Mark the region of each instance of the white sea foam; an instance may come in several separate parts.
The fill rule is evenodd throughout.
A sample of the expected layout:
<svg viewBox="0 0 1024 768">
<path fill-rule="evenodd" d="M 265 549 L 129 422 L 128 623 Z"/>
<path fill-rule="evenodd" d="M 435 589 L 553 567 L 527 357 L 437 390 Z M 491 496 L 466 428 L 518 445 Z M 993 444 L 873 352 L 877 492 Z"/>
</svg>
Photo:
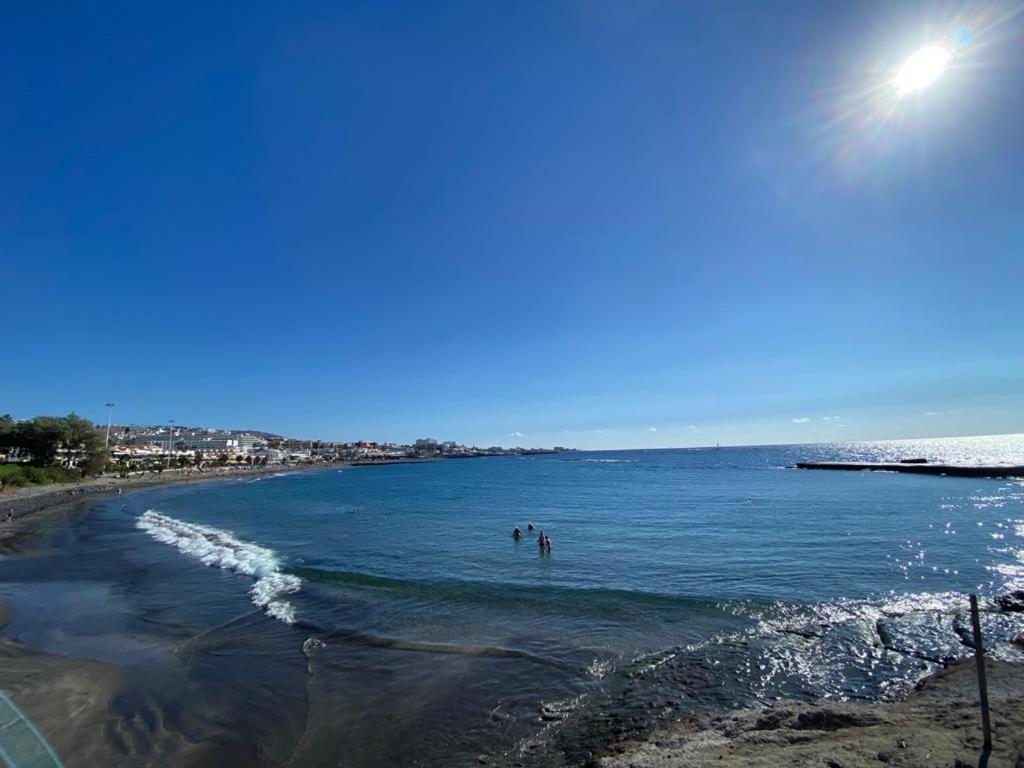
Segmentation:
<svg viewBox="0 0 1024 768">
<path fill-rule="evenodd" d="M 271 474 L 258 476 L 248 481 L 250 483 L 260 482 L 259 481 L 292 476 L 299 474 L 306 474 L 304 473 L 280 472 Z"/>
<path fill-rule="evenodd" d="M 281 572 L 278 557 L 272 550 L 238 539 L 228 532 L 211 527 L 186 522 L 149 510 L 138 518 L 135 525 L 158 541 L 173 546 L 183 553 L 205 564 L 252 577 L 256 580 L 249 593 L 253 603 L 264 610 L 270 616 L 289 624 L 295 621 L 295 608 L 289 601 L 280 599 L 284 595 L 294 593 L 300 589 L 301 581 L 298 577 Z"/>
</svg>

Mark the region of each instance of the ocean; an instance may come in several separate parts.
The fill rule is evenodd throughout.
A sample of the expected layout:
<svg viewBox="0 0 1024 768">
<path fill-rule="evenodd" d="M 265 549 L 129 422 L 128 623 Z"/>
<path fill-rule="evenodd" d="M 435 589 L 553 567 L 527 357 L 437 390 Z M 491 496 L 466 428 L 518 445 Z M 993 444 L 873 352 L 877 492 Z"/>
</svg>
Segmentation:
<svg viewBox="0 0 1024 768">
<path fill-rule="evenodd" d="M 218 484 L 169 487 L 98 502 L 17 553 L 0 558 L 0 599 L 14 608 L 5 636 L 54 653 L 108 661 L 124 669 L 126 685 L 114 708 L 124 725 L 96 737 L 114 739 L 129 764 L 193 765 L 416 766 L 507 764 L 550 766 L 577 764 L 615 740 L 641 734 L 688 712 L 795 698 L 877 699 L 896 695 L 949 659 L 966 657 L 962 613 L 969 591 L 988 599 L 1024 585 L 1024 482 L 861 472 L 804 471 L 787 468 L 798 460 L 891 460 L 918 457 L 954 462 L 1024 462 L 1024 435 L 991 437 L 790 446 L 567 453 L 314 470 Z M 1010 640 L 1024 630 L 1018 615 L 987 612 L 983 626 L 993 656 L 1023 659 Z M 536 545 L 541 530 L 553 540 L 550 553 Z"/>
</svg>

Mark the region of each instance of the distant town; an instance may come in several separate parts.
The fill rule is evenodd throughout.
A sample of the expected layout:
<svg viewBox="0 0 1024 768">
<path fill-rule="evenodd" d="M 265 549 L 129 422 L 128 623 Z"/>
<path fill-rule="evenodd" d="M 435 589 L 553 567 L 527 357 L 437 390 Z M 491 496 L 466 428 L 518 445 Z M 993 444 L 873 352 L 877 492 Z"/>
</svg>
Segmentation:
<svg viewBox="0 0 1024 768">
<path fill-rule="evenodd" d="M 197 458 L 204 462 L 251 464 L 278 464 L 344 461 L 353 462 L 380 462 L 395 460 L 546 454 L 572 450 L 561 446 L 550 448 L 516 448 L 466 446 L 453 441 L 442 441 L 429 437 L 419 439 L 411 444 L 369 441 L 340 442 L 293 439 L 265 432 L 224 430 L 200 427 L 183 427 L 120 425 L 111 427 L 110 442 L 111 459 L 116 462 L 133 462 L 170 457 L 172 464 L 183 458 L 194 464 Z"/>
<path fill-rule="evenodd" d="M 99 425 L 71 413 L 64 417 L 40 416 L 29 419 L 15 419 L 8 415 L 0 415 L 0 493 L 28 485 L 66 483 L 112 475 L 126 478 L 157 474 L 170 470 L 186 476 L 196 472 L 245 470 L 260 471 L 268 467 L 295 467 L 334 463 L 371 464 L 498 456 L 548 454 L 571 450 L 567 448 L 477 447 L 426 437 L 409 444 L 371 441 L 340 442 L 293 439 L 270 433 L 251 430 L 229 430 L 179 425 Z"/>
</svg>

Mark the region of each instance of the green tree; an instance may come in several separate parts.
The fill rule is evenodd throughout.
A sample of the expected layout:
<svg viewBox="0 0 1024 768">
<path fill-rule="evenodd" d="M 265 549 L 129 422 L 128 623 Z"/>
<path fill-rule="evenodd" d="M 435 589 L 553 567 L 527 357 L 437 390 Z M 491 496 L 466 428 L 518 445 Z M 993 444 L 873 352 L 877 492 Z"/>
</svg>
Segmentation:
<svg viewBox="0 0 1024 768">
<path fill-rule="evenodd" d="M 84 475 L 97 474 L 101 473 L 107 468 L 108 460 L 106 452 L 102 451 L 86 455 L 79 465 Z"/>
<path fill-rule="evenodd" d="M 108 453 L 104 447 L 104 439 L 103 434 L 92 422 L 78 416 L 74 413 L 70 413 L 65 419 L 67 426 L 67 432 L 64 442 L 64 446 L 69 453 L 69 457 L 75 460 L 85 473 L 93 473 L 102 471 L 108 461 Z M 85 454 L 80 459 L 76 454 Z"/>
<path fill-rule="evenodd" d="M 108 457 L 103 444 L 103 434 L 90 422 L 72 413 L 65 417 L 40 416 L 16 423 L 8 416 L 0 416 L 0 448 L 17 448 L 29 453 L 32 465 L 43 466 L 51 465 L 61 449 L 66 450 L 69 463 L 77 464 L 87 471 L 100 471 L 105 467 Z"/>
<path fill-rule="evenodd" d="M 69 430 L 66 420 L 54 417 L 42 416 L 29 420 L 20 422 L 16 425 L 15 434 L 15 446 L 26 450 L 31 456 L 32 463 L 38 466 L 45 466 L 53 462 L 61 445 L 69 438 Z"/>
<path fill-rule="evenodd" d="M 15 447 L 16 424 L 9 414 L 5 414 L 0 417 L 0 449 L 7 449 Z"/>
</svg>

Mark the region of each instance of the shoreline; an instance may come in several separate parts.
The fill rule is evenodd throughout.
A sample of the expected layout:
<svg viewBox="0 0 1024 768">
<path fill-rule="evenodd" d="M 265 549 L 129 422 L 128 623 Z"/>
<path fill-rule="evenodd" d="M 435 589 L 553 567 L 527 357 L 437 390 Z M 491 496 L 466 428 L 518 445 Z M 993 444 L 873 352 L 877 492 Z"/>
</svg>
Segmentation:
<svg viewBox="0 0 1024 768">
<path fill-rule="evenodd" d="M 616 741 L 586 757 L 565 764 L 583 768 L 781 768 L 798 764 L 864 768 L 881 765 L 915 768 L 923 765 L 975 766 L 982 749 L 975 660 L 971 657 L 925 677 L 900 699 L 875 702 L 844 702 L 820 697 L 809 701 L 780 700 L 763 707 L 720 708 L 689 714 L 641 738 Z M 129 684 L 124 671 L 113 664 L 43 651 L 1 636 L 11 616 L 8 606 L 0 601 L 0 688 L 9 694 L 61 756 L 87 756 L 92 764 L 113 764 L 124 756 L 112 734 L 121 733 L 127 726 L 114 706 Z M 1024 750 L 1024 665 L 985 657 L 994 738 L 989 768 L 1018 765 Z M 530 766 L 530 755 L 520 752 L 522 744 L 502 757 L 481 757 L 482 764 Z M 186 747 L 168 765 L 191 765 L 193 756 Z"/>
<path fill-rule="evenodd" d="M 205 484 L 265 476 L 308 471 L 401 464 L 422 464 L 439 462 L 448 457 L 430 458 L 358 459 L 299 466 L 276 466 L 257 469 L 219 469 L 202 472 L 190 471 L 183 475 L 180 470 L 168 470 L 163 473 L 125 478 L 108 476 L 71 483 L 31 486 L 0 493 L 0 547 L 17 532 L 11 524 L 42 513 L 66 511 L 84 504 L 114 496 L 178 484 Z M 7 520 L 9 512 L 13 519 Z"/>
<path fill-rule="evenodd" d="M 650 733 L 609 739 L 603 748 L 570 763 L 577 766 L 615 768 L 670 768 L 742 765 L 770 767 L 796 764 L 839 765 L 854 768 L 885 764 L 901 766 L 975 764 L 981 743 L 972 658 L 922 679 L 908 695 L 893 701 L 845 703 L 825 698 L 777 702 L 765 708 L 717 708 L 710 712 L 688 714 Z M 5 606 L 0 602 L 0 656 L 9 667 L 0 684 L 44 731 L 61 755 L 88 755 L 91 763 L 119 764 L 108 732 L 120 729 L 126 720 L 113 709 L 117 697 L 132 688 L 115 665 L 43 650 L 2 638 Z M 31 488 L 19 499 L 38 499 L 40 508 L 25 511 L 18 519 L 38 536 L 49 514 L 68 514 L 116 494 L 141 492 L 167 485 L 219 482 L 310 470 L 340 469 L 350 462 L 306 467 L 269 468 L 251 472 L 231 471 L 215 474 L 140 477 L 114 484 L 101 480 L 80 484 Z M 1008 663 L 987 659 L 996 732 L 991 767 L 1014 764 L 1014 756 L 1004 748 L 1024 749 L 1012 739 L 1014 733 L 1024 733 L 1024 697 L 1003 694 L 1024 692 L 1024 665 Z M 47 698 L 50 690 L 85 703 L 73 712 Z M 174 754 L 170 765 L 192 765 L 196 759 L 187 749 Z M 71 498 L 66 495 L 70 487 L 89 490 Z M 6 526 L 0 521 L 0 553 Z M 504 764 L 496 754 L 492 764 Z"/>
<path fill-rule="evenodd" d="M 880 765 L 903 766 L 965 766 L 977 764 L 983 746 L 975 663 L 972 657 L 922 679 L 908 695 L 898 700 L 878 703 L 842 702 L 818 699 L 808 703 L 781 700 L 764 708 L 736 709 L 692 715 L 660 729 L 643 740 L 621 743 L 605 755 L 585 761 L 587 768 L 697 768 L 743 766 L 770 768 L 793 765 L 819 765 L 861 768 Z M 985 658 L 989 697 L 992 712 L 993 746 L 989 766 L 1017 766 L 1024 752 L 1024 665 Z"/>
<path fill-rule="evenodd" d="M 5 603 L 0 602 L 0 690 L 7 694 L 32 722 L 58 754 L 64 757 L 73 756 L 76 764 L 101 765 L 116 765 L 121 756 L 110 738 L 96 738 L 96 734 L 118 727 L 119 723 L 113 712 L 114 702 L 124 689 L 125 677 L 124 671 L 114 665 L 89 659 L 51 654 L 9 639 L 2 635 L 11 617 L 11 611 Z M 14 726 L 15 739 L 27 729 Z"/>
<path fill-rule="evenodd" d="M 233 481 L 263 476 L 350 466 L 346 461 L 317 466 L 277 467 L 254 470 L 224 470 L 184 474 L 168 472 L 153 476 L 122 478 L 103 477 L 70 484 L 36 486 L 0 494 L 0 554 L 9 549 L 16 540 L 37 533 L 40 526 L 32 523 L 44 523 L 97 501 L 116 496 L 175 485 L 194 485 Z"/>
</svg>

